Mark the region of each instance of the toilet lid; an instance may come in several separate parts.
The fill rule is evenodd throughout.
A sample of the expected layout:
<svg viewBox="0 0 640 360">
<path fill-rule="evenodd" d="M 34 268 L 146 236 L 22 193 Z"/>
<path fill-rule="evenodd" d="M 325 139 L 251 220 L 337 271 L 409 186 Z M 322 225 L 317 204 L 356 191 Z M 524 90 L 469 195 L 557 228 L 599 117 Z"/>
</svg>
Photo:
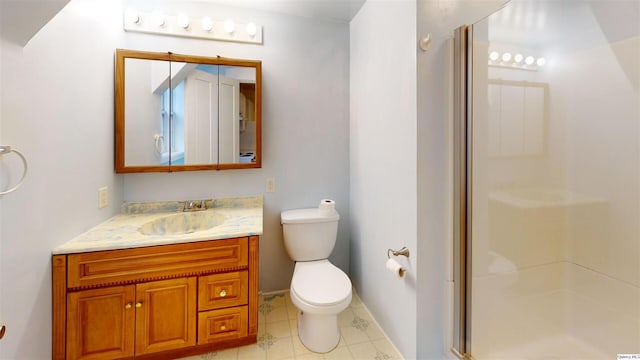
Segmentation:
<svg viewBox="0 0 640 360">
<path fill-rule="evenodd" d="M 300 262 L 296 263 L 292 280 L 291 288 L 301 300 L 312 305 L 323 306 L 329 306 L 345 300 L 351 292 L 351 282 L 345 273 L 327 260 L 318 260 L 320 261 Z"/>
</svg>

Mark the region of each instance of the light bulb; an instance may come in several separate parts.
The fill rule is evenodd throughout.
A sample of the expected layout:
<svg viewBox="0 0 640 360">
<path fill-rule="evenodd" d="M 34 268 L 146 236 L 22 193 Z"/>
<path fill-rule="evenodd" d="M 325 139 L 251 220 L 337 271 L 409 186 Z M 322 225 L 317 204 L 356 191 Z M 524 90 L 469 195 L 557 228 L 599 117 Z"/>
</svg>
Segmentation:
<svg viewBox="0 0 640 360">
<path fill-rule="evenodd" d="M 180 27 L 184 29 L 188 29 L 190 25 L 189 22 L 189 17 L 184 14 L 179 14 L 177 18 L 177 23 Z"/>
<path fill-rule="evenodd" d="M 530 65 L 532 65 L 533 64 L 535 60 L 533 56 L 527 56 L 525 59 L 525 64 Z"/>
<path fill-rule="evenodd" d="M 541 57 L 539 58 L 538 58 L 536 62 L 537 66 L 541 67 L 545 65 L 546 63 L 546 62 L 545 58 Z"/>
<path fill-rule="evenodd" d="M 141 22 L 140 16 L 136 10 L 132 8 L 130 8 L 125 11 L 125 22 L 128 23 L 137 24 Z"/>
<path fill-rule="evenodd" d="M 499 56 L 499 53 L 495 51 L 492 51 L 489 55 L 489 59 L 493 61 L 494 61 L 498 60 Z"/>
<path fill-rule="evenodd" d="M 516 63 L 520 63 L 522 62 L 524 58 L 523 55 L 518 53 L 514 57 L 514 62 Z"/>
<path fill-rule="evenodd" d="M 210 17 L 203 17 L 201 21 L 201 26 L 204 31 L 211 31 L 213 28 L 213 23 Z"/>
<path fill-rule="evenodd" d="M 257 33 L 257 26 L 253 23 L 249 23 L 246 25 L 246 29 L 245 29 L 248 35 L 252 37 L 256 35 Z"/>
<path fill-rule="evenodd" d="M 235 25 L 233 21 L 231 20 L 227 20 L 224 24 L 224 31 L 230 34 L 234 32 L 235 28 Z"/>
<path fill-rule="evenodd" d="M 163 27 L 165 24 L 165 15 L 157 11 L 155 12 L 154 12 L 152 16 L 154 24 L 160 27 Z"/>
<path fill-rule="evenodd" d="M 509 52 L 505 52 L 502 56 L 502 61 L 505 62 L 509 62 L 511 60 L 512 56 Z"/>
</svg>

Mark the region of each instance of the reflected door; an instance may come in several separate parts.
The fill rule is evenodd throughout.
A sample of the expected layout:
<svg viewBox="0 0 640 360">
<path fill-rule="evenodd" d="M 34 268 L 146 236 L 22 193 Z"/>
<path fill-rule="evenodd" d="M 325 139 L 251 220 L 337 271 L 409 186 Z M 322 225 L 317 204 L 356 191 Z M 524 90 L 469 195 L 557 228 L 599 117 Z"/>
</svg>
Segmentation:
<svg viewBox="0 0 640 360">
<path fill-rule="evenodd" d="M 186 79 L 184 100 L 185 104 L 184 132 L 185 140 L 184 144 L 185 150 L 184 159 L 184 163 L 188 165 L 201 164 L 218 164 L 218 76 L 204 71 L 194 70 Z"/>
<path fill-rule="evenodd" d="M 238 163 L 240 154 L 239 139 L 240 132 L 239 127 L 240 123 L 239 118 L 240 111 L 239 106 L 240 84 L 239 80 L 227 77 L 220 76 L 219 97 L 219 134 L 220 138 L 219 155 L 219 161 L 221 164 L 232 163 Z"/>
</svg>

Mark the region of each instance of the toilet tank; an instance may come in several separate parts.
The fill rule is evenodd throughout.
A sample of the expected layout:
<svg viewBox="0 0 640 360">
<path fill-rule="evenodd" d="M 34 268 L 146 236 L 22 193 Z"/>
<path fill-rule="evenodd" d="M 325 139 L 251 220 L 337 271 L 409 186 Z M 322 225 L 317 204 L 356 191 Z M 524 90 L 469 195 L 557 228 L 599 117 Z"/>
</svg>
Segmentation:
<svg viewBox="0 0 640 360">
<path fill-rule="evenodd" d="M 299 209 L 283 211 L 281 214 L 281 222 L 283 229 L 284 244 L 287 251 L 292 260 L 297 261 L 310 261 L 323 259 L 327 259 L 333 250 L 336 241 L 339 218 L 339 214 L 334 210 L 331 214 L 323 213 L 319 208 L 310 208 L 308 209 Z"/>
</svg>

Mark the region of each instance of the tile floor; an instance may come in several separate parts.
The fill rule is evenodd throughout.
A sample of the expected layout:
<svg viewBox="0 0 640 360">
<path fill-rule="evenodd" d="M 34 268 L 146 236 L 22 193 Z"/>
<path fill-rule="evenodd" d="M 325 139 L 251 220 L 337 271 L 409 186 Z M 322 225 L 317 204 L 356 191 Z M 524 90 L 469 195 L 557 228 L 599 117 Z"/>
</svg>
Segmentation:
<svg viewBox="0 0 640 360">
<path fill-rule="evenodd" d="M 351 305 L 339 315 L 338 321 L 341 332 L 341 341 L 335 349 L 328 353 L 322 354 L 314 353 L 305 348 L 298 338 L 296 322 L 297 312 L 289 297 L 289 292 L 274 294 L 260 295 L 259 302 L 259 324 L 257 344 L 219 351 L 181 359 L 181 360 L 256 359 L 262 359 L 269 360 L 273 359 L 284 360 L 295 359 L 299 360 L 332 359 L 341 360 L 354 359 L 389 360 L 402 358 L 380 329 L 354 291 Z"/>
</svg>

